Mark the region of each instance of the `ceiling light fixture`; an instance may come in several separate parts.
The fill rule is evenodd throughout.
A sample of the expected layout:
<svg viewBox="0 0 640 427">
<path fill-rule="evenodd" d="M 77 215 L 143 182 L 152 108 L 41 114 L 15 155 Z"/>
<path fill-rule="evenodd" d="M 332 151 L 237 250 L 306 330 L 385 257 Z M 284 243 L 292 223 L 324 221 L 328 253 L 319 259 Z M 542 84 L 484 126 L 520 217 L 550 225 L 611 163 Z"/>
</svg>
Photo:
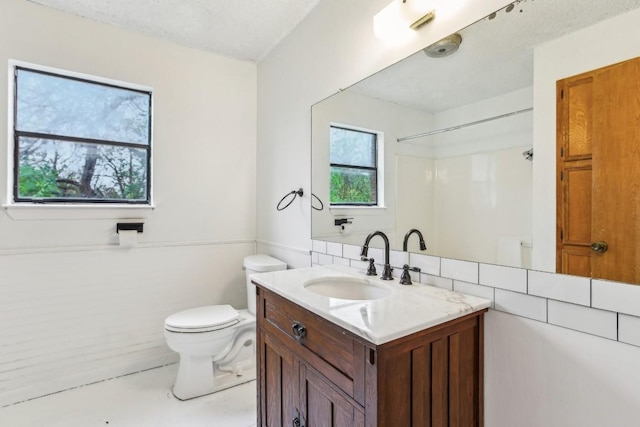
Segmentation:
<svg viewBox="0 0 640 427">
<path fill-rule="evenodd" d="M 394 0 L 373 17 L 374 33 L 378 39 L 398 43 L 407 41 L 415 36 L 414 32 L 435 18 L 435 12 L 432 0 Z"/>
<path fill-rule="evenodd" d="M 456 33 L 448 36 L 425 48 L 423 50 L 427 56 L 434 58 L 440 58 L 445 57 L 451 55 L 456 52 L 459 48 L 462 42 L 462 38 L 460 34 Z"/>
</svg>

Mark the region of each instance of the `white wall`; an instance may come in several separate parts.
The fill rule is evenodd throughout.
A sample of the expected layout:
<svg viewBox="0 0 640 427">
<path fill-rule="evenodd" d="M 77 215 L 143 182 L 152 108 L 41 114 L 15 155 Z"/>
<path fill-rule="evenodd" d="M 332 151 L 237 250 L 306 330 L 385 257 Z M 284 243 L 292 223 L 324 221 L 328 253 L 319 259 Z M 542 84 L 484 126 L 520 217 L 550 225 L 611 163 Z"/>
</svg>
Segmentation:
<svg viewBox="0 0 640 427">
<path fill-rule="evenodd" d="M 477 124 L 452 131 L 437 134 L 415 140 L 430 146 L 437 158 L 457 156 L 517 147 L 531 147 L 532 142 L 533 120 L 532 111 Z M 440 129 L 479 121 L 489 118 L 524 110 L 533 106 L 533 87 L 527 87 L 482 100 L 462 106 L 439 112 L 434 115 L 434 129 Z"/>
<path fill-rule="evenodd" d="M 556 427 L 579 426 L 583 427 L 638 426 L 638 405 L 640 401 L 640 348 L 565 329 L 491 310 L 485 317 L 485 425 L 493 427 L 508 426 L 529 427 Z"/>
<path fill-rule="evenodd" d="M 412 45 L 392 50 L 385 49 L 371 34 L 371 19 L 388 1 L 354 1 L 323 0 L 301 25 L 258 66 L 258 155 L 258 236 L 263 241 L 277 243 L 279 252 L 292 254 L 290 259 L 308 266 L 308 258 L 285 248 L 310 248 L 310 203 L 277 214 L 274 207 L 283 193 L 297 186 L 309 187 L 310 127 L 310 106 L 319 100 L 440 38 L 505 5 L 507 1 L 470 2 L 454 21 L 433 21 Z M 558 334 L 558 327 L 544 323 L 533 323 L 534 327 L 521 326 L 530 322 L 509 314 L 487 316 L 485 351 L 485 418 L 491 427 L 527 425 L 523 415 L 532 416 L 531 426 L 590 425 L 637 425 L 637 415 L 634 411 L 640 404 L 640 390 L 634 377 L 638 370 L 640 348 L 564 329 Z M 504 298 L 505 307 L 526 311 L 539 307 L 541 300 L 532 295 L 518 296 L 511 292 L 479 285 L 467 285 L 463 282 L 446 278 L 445 282 L 481 292 L 489 291 Z M 537 278 L 537 282 L 550 296 L 576 286 L 565 277 L 526 272 L 523 287 L 527 289 L 527 276 Z M 596 49 L 593 44 L 584 43 L 584 51 L 595 57 L 607 49 Z M 544 157 L 543 145 L 536 145 L 536 158 Z M 571 62 L 574 50 L 566 50 L 564 61 Z M 622 41 L 617 46 L 631 46 L 635 37 Z M 324 254 L 323 260 L 335 259 L 332 255 Z M 637 301 L 639 292 L 629 292 Z M 512 286 L 508 279 L 501 287 Z M 584 289 L 590 292 L 588 278 Z M 554 209 L 553 205 L 546 205 L 542 209 Z M 592 354 L 592 362 L 583 363 Z M 579 420 L 576 425 L 565 420 Z M 446 266 L 458 265 L 447 261 Z M 551 109 L 546 102 L 542 107 Z M 608 34 L 602 29 L 600 35 Z"/>
<path fill-rule="evenodd" d="M 436 160 L 436 167 L 434 227 L 437 237 L 433 250 L 426 253 L 444 257 L 505 265 L 505 259 L 498 262 L 498 247 L 500 239 L 512 239 L 518 242 L 526 242 L 530 241 L 531 219 L 531 162 L 526 161 L 522 156 L 523 146 L 463 156 L 452 157 Z M 519 255 L 522 260 L 522 250 L 518 247 L 521 253 L 514 253 L 511 257 L 515 260 Z M 523 261 L 519 264 L 513 262 L 508 265 L 521 267 L 525 266 Z"/>
<path fill-rule="evenodd" d="M 424 239 L 428 244 L 427 249 L 431 250 L 436 240 L 437 231 L 434 227 L 434 182 L 436 174 L 434 159 L 411 155 L 400 154 L 395 157 L 396 179 L 396 215 L 395 230 L 396 240 L 391 247 L 403 248 L 404 237 L 409 230 L 416 228 L 423 234 Z M 418 236 L 414 236 L 409 239 L 407 246 L 407 250 L 419 251 L 419 241 Z M 364 240 L 359 240 L 356 244 L 361 245 Z"/>
<path fill-rule="evenodd" d="M 532 164 L 524 159 L 521 153 L 532 147 L 532 113 L 524 113 L 420 139 L 431 147 L 436 157 L 435 202 L 433 215 L 436 240 L 427 253 L 444 257 L 522 267 L 528 266 L 526 255 L 517 242 L 531 242 L 532 184 Z M 533 88 L 530 87 L 434 114 L 435 129 L 441 129 L 525 109 L 532 106 Z M 502 257 L 498 258 L 500 241 L 503 241 Z M 512 254 L 508 253 L 508 246 L 513 246 Z"/>
<path fill-rule="evenodd" d="M 534 50 L 534 84 L 536 88 L 534 100 L 534 143 L 536 158 L 534 169 L 533 203 L 536 208 L 533 218 L 534 249 L 532 262 L 534 268 L 547 271 L 555 271 L 556 201 L 555 196 L 556 176 L 555 159 L 556 137 L 555 133 L 556 107 L 556 81 L 588 71 L 640 56 L 640 34 L 637 30 L 637 23 L 640 18 L 640 9 L 621 16 L 613 18 L 545 44 Z"/>
<path fill-rule="evenodd" d="M 80 213 L 64 220 L 14 220 L 0 209 L 0 405 L 177 360 L 163 342 L 163 319 L 179 309 L 225 301 L 239 307 L 246 306 L 242 257 L 255 251 L 255 170 L 257 70 L 255 64 L 240 62 L 138 35 L 20 0 L 2 0 L 0 10 L 0 118 L 7 118 L 9 58 L 154 87 L 153 177 L 155 210 L 145 221 L 145 230 L 138 248 L 122 249 L 116 246 L 115 218 L 86 220 Z M 7 121 L 1 119 L 0 132 L 0 200 L 6 201 Z"/>
</svg>

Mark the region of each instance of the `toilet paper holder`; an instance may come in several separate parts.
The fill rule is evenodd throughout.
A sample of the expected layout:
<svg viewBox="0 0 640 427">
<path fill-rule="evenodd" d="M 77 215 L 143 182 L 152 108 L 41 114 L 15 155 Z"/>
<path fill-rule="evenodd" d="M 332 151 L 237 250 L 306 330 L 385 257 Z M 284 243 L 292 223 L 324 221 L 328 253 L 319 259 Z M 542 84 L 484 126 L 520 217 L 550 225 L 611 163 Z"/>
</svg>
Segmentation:
<svg viewBox="0 0 640 427">
<path fill-rule="evenodd" d="M 138 232 L 139 233 L 143 233 L 143 223 L 139 222 L 137 223 L 117 223 L 116 230 L 118 234 L 121 230 L 125 231 L 134 230 Z"/>
<path fill-rule="evenodd" d="M 347 224 L 352 224 L 352 222 L 353 218 L 335 218 L 334 221 L 334 225 L 337 226 L 341 227 L 341 230 L 345 230 L 346 223 Z"/>
</svg>

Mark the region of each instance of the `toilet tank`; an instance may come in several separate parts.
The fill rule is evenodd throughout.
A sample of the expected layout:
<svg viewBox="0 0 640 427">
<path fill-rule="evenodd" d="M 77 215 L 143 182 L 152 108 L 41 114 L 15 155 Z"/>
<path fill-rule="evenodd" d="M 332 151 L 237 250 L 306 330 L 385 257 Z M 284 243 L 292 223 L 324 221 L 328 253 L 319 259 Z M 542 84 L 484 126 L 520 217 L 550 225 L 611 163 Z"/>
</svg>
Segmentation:
<svg viewBox="0 0 640 427">
<path fill-rule="evenodd" d="M 256 309 L 256 295 L 255 286 L 251 283 L 250 276 L 251 274 L 274 271 L 283 270 L 287 269 L 286 263 L 267 255 L 259 254 L 245 257 L 243 265 L 245 269 L 246 276 L 247 298 L 247 302 L 248 310 L 255 315 Z"/>
</svg>

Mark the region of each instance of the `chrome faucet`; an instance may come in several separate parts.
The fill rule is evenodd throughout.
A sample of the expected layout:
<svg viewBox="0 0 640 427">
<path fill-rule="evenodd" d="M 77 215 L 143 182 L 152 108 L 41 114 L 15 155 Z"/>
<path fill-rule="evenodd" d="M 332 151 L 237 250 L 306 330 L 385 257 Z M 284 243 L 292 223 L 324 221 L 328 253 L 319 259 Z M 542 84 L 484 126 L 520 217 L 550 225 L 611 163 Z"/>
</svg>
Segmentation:
<svg viewBox="0 0 640 427">
<path fill-rule="evenodd" d="M 388 238 L 382 231 L 376 231 L 369 234 L 366 239 L 362 247 L 361 254 L 361 261 L 367 261 L 367 258 L 370 240 L 376 236 L 380 236 L 384 241 L 385 249 L 384 256 L 385 256 L 383 273 L 381 277 L 382 280 L 393 280 L 391 269 L 389 261 L 389 257 L 390 247 Z"/>
<path fill-rule="evenodd" d="M 422 233 L 417 229 L 412 229 L 408 231 L 404 237 L 403 246 L 403 251 L 408 251 L 408 240 L 410 236 L 414 233 L 418 234 L 419 240 L 420 250 L 422 250 L 423 251 L 427 249 Z"/>
</svg>

